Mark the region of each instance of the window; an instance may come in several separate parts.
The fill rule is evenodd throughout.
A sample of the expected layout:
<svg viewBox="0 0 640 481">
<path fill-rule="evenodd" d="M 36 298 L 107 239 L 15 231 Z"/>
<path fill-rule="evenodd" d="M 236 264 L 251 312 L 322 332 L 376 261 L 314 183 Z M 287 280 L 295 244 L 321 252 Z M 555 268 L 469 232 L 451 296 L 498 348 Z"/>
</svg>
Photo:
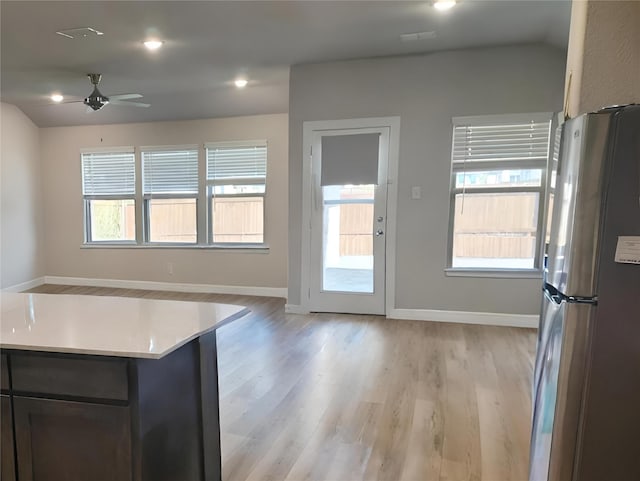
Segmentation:
<svg viewBox="0 0 640 481">
<path fill-rule="evenodd" d="M 152 243 L 197 243 L 198 158 L 197 148 L 166 150 L 142 150 L 142 165 L 145 230 L 145 238 Z"/>
<path fill-rule="evenodd" d="M 267 150 L 266 142 L 254 142 L 250 143 L 232 143 L 208 144 L 206 148 L 207 170 L 207 203 L 209 207 L 209 242 L 216 244 L 259 244 L 264 242 L 264 203 L 266 188 L 266 172 Z"/>
<path fill-rule="evenodd" d="M 461 117 L 453 119 L 452 168 L 450 214 L 449 268 L 453 270 L 539 270 L 543 225 L 551 123 L 551 114 L 526 114 L 501 116 Z"/>
<path fill-rule="evenodd" d="M 82 184 L 85 209 L 85 244 L 131 244 L 141 246 L 222 247 L 265 248 L 264 220 L 266 181 L 267 143 L 263 141 L 228 142 L 193 146 L 140 147 L 138 152 L 132 147 L 82 152 L 81 156 Z"/>
<path fill-rule="evenodd" d="M 85 226 L 85 242 L 101 242 L 118 243 L 135 242 L 135 158 L 133 148 L 120 151 L 81 153 L 82 185 L 84 204 Z"/>
</svg>

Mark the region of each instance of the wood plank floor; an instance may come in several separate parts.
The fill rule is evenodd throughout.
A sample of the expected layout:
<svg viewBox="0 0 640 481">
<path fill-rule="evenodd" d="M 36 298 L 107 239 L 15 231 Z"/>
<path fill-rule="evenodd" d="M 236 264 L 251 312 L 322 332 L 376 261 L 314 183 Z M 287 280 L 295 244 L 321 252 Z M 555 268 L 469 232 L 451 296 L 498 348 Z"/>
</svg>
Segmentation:
<svg viewBox="0 0 640 481">
<path fill-rule="evenodd" d="M 536 331 L 524 329 L 392 320 L 375 316 L 323 314 L 301 315 L 285 314 L 283 299 L 241 296 L 44 285 L 30 292 L 105 295 L 220 302 L 245 305 L 252 310 L 251 314 L 221 329 L 218 334 L 223 464 L 223 481 L 294 481 L 313 480 L 342 481 L 376 480 L 395 481 L 518 481 L 527 479 L 530 414 L 530 390 Z"/>
</svg>

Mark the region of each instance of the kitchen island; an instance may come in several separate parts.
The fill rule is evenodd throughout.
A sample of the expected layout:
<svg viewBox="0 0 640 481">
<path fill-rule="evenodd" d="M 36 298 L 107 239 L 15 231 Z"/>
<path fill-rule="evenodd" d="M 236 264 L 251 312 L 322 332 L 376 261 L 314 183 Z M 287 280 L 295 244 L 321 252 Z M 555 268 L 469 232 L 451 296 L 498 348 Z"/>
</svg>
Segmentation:
<svg viewBox="0 0 640 481">
<path fill-rule="evenodd" d="M 221 480 L 221 470 L 216 329 L 246 314 L 245 307 L 224 304 L 78 295 L 3 293 L 1 298 L 0 343 L 2 367 L 1 384 L 1 477 L 2 481 L 54 480 L 59 481 L 158 481 Z"/>
</svg>

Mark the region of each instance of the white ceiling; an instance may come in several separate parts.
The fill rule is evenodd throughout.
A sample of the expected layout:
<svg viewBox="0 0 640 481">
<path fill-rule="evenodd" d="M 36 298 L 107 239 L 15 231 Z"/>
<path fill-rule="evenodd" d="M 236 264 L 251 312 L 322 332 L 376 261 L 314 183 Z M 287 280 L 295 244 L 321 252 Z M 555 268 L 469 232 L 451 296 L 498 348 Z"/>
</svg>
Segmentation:
<svg viewBox="0 0 640 481">
<path fill-rule="evenodd" d="M 18 105 L 38 126 L 54 126 L 206 118 L 284 112 L 288 111 L 288 87 L 289 67 L 295 64 L 520 43 L 545 42 L 566 49 L 570 16 L 570 0 L 463 0 L 453 9 L 444 13 L 436 11 L 429 1 L 130 1 L 31 2 L 3 0 L 0 4 L 1 28 L 0 87 L 1 101 Z M 85 73 L 103 73 L 100 89 L 104 94 L 141 93 L 151 108 L 108 106 L 89 115 L 81 103 L 54 105 L 48 98 L 55 90 L 64 94 L 67 100 L 81 99 L 90 93 L 91 87 Z M 58 30 L 88 26 L 104 32 L 104 36 L 73 40 L 54 34 Z M 435 30 L 436 39 L 407 43 L 400 40 L 400 34 Z M 150 36 L 157 36 L 166 42 L 158 52 L 148 52 L 140 42 Z M 249 85 L 241 91 L 233 85 L 233 80 L 241 74 L 249 78 Z"/>
</svg>

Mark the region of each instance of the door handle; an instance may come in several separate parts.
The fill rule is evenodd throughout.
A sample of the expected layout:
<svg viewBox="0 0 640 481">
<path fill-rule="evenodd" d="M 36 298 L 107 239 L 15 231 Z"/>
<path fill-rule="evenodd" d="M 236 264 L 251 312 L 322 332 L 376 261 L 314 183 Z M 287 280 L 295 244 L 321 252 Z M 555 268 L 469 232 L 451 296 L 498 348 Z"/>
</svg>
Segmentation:
<svg viewBox="0 0 640 481">
<path fill-rule="evenodd" d="M 376 231 L 375 234 L 377 236 L 381 236 L 385 233 L 380 229 Z"/>
</svg>

